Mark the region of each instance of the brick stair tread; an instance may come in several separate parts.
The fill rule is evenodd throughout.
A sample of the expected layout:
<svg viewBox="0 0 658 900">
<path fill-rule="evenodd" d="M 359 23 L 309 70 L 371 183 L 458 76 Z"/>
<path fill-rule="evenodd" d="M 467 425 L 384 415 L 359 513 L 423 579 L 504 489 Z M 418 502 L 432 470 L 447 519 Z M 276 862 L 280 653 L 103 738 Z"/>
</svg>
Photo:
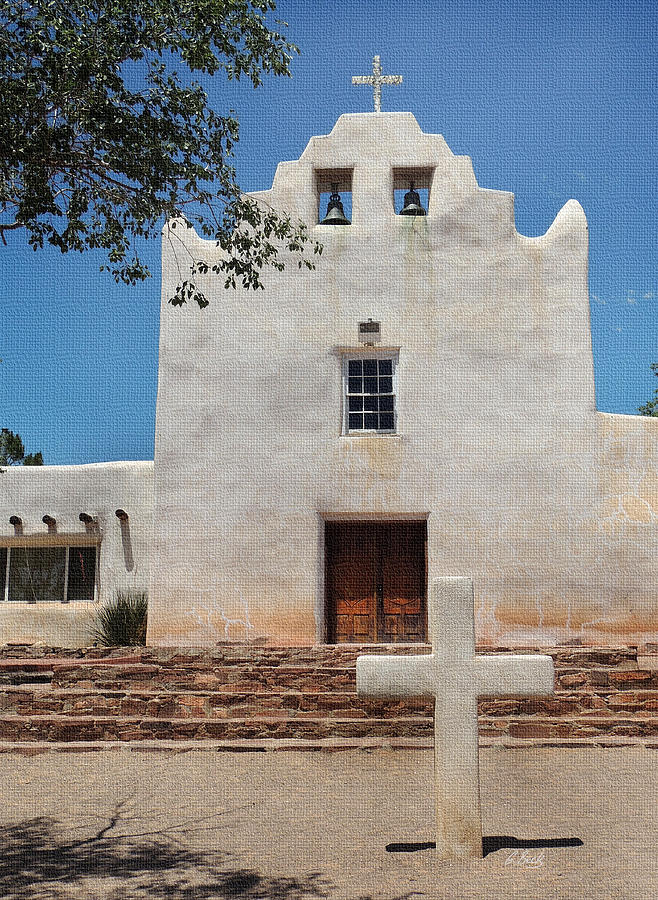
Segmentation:
<svg viewBox="0 0 658 900">
<path fill-rule="evenodd" d="M 356 693 L 355 685 L 342 690 L 309 690 L 282 686 L 272 687 L 265 691 L 253 689 L 238 690 L 197 687 L 174 689 L 163 687 L 147 688 L 138 683 L 118 688 L 111 688 L 88 686 L 62 686 L 46 684 L 10 685 L 0 685 L 0 693 L 27 693 L 69 695 L 97 694 L 142 696 L 185 695 L 238 697 L 289 696 L 337 697 L 338 696 L 366 698 Z M 608 689 L 604 687 L 569 689 L 557 687 L 553 694 L 533 696 L 521 694 L 517 695 L 482 695 L 481 699 L 488 702 L 496 700 L 509 700 L 514 702 L 520 699 L 535 702 L 545 699 L 578 699 L 592 696 L 646 699 L 658 699 L 658 688 L 629 690 Z M 381 702 L 398 702 L 398 698 L 381 698 Z"/>
<path fill-rule="evenodd" d="M 207 740 L 201 739 L 190 741 L 181 740 L 101 741 L 56 741 L 0 742 L 0 753 L 34 756 L 46 753 L 123 752 L 164 753 L 176 754 L 199 752 L 344 751 L 362 750 L 366 751 L 381 750 L 433 750 L 433 737 L 402 737 L 388 736 L 384 737 L 330 738 L 310 739 L 288 738 Z M 614 748 L 641 747 L 658 750 L 658 739 L 650 737 L 616 736 L 595 736 L 580 738 L 535 738 L 517 739 L 504 735 L 499 738 L 480 736 L 479 743 L 480 749 L 494 749 L 588 748 L 595 747 Z"/>
<path fill-rule="evenodd" d="M 244 669 L 251 671 L 271 670 L 298 672 L 355 671 L 356 658 L 352 660 L 326 661 L 317 660 L 304 663 L 275 663 L 266 661 L 244 660 L 238 661 L 218 660 L 178 662 L 174 664 L 165 663 L 155 660 L 134 660 L 122 659 L 103 661 L 95 660 L 71 660 L 67 659 L 47 660 L 27 660 L 24 665 L 17 660 L 0 660 L 0 669 L 13 667 L 18 668 L 39 665 L 47 669 L 54 666 L 71 668 L 86 667 L 103 669 L 115 666 L 142 666 L 155 667 L 163 671 L 183 671 L 187 672 Z M 588 666 L 572 663 L 554 667 L 559 674 L 585 673 L 598 670 L 608 673 L 634 671 L 639 669 L 638 664 L 608 666 L 600 664 Z"/>
<path fill-rule="evenodd" d="M 214 648 L 109 648 L 104 651 L 98 648 L 90 648 L 72 651 L 42 648 L 40 656 L 36 648 L 13 646 L 0 648 L 0 668 L 6 663 L 65 663 L 83 665 L 110 665 L 126 660 L 160 665 L 166 667 L 189 665 L 206 667 L 214 665 L 278 665 L 295 660 L 298 665 L 326 665 L 339 664 L 352 666 L 358 655 L 371 653 L 388 654 L 396 653 L 413 654 L 430 652 L 429 644 L 412 644 L 320 645 L 301 647 L 266 647 L 255 645 L 228 644 Z M 616 667 L 631 664 L 637 660 L 638 647 L 493 647 L 477 645 L 476 652 L 484 654 L 499 653 L 542 653 L 550 655 L 558 668 L 572 667 L 581 668 L 592 666 Z"/>
<path fill-rule="evenodd" d="M 397 719 L 393 728 L 389 720 L 337 719 L 330 721 L 324 718 L 294 720 L 278 717 L 227 719 L 125 717 L 31 716 L 0 717 L 0 742 L 30 742 L 36 740 L 141 740 L 254 739 L 286 738 L 311 739 L 334 737 L 383 737 L 392 733 L 399 737 L 410 734 L 432 734 L 431 718 L 413 718 Z"/>
<path fill-rule="evenodd" d="M 325 668 L 251 666 L 246 669 L 231 667 L 216 667 L 212 669 L 198 669 L 182 667 L 168 669 L 146 664 L 133 664 L 106 668 L 63 665 L 51 669 L 54 683 L 72 685 L 79 681 L 96 683 L 99 689 L 120 689 L 119 685 L 130 684 L 135 675 L 138 679 L 148 677 L 177 691 L 195 687 L 195 678 L 200 680 L 198 689 L 203 689 L 202 680 L 216 681 L 217 687 L 236 685 L 233 689 L 246 692 L 255 689 L 269 691 L 285 686 L 287 681 L 315 681 L 315 689 L 319 690 L 325 682 L 338 682 L 350 687 L 355 686 L 356 674 L 354 668 Z M 556 693 L 572 692 L 581 688 L 604 692 L 616 689 L 629 691 L 645 689 L 658 688 L 658 672 L 638 669 L 626 670 L 591 668 L 567 674 L 556 672 Z M 566 677 L 575 678 L 574 682 L 566 684 L 561 680 Z M 313 684 L 303 684 L 303 690 L 313 690 Z"/>
<path fill-rule="evenodd" d="M 37 724 L 50 721 L 56 724 L 88 724 L 92 722 L 99 724 L 133 724 L 149 722 L 161 725 L 168 723 L 195 725 L 213 723 L 227 725 L 243 722 L 252 722 L 256 721 L 260 724 L 273 724 L 285 721 L 298 725 L 309 725 L 328 722 L 327 717 L 323 716 L 298 718 L 291 716 L 254 716 L 224 717 L 220 719 L 210 719 L 206 717 L 180 717 L 170 716 L 158 717 L 134 715 L 115 716 L 68 714 L 64 715 L 52 714 L 41 714 L 28 716 L 8 715 L 0 715 L 0 725 L 4 723 L 18 724 L 33 722 Z M 583 715 L 556 717 L 516 714 L 504 718 L 508 722 L 538 725 L 591 724 L 603 725 L 636 724 L 641 723 L 658 724 L 658 715 L 650 715 L 641 717 L 627 716 L 591 716 Z M 360 725 L 374 725 L 425 724 L 433 718 L 430 714 L 426 716 L 400 716 L 393 718 L 372 717 L 367 719 L 350 717 L 335 717 L 330 720 L 331 726 L 349 723 Z M 477 716 L 481 725 L 498 724 L 503 717 Z"/>
<path fill-rule="evenodd" d="M 327 670 L 355 670 L 356 658 L 362 653 L 357 653 L 347 656 L 339 656 L 333 659 L 320 656 L 294 662 L 273 660 L 268 658 L 261 659 L 249 657 L 237 658 L 224 657 L 220 658 L 211 657 L 203 659 L 194 658 L 170 660 L 163 660 L 146 656 L 131 662 L 139 662 L 145 665 L 156 665 L 162 669 L 207 670 L 218 668 L 231 669 L 245 667 L 260 669 Z M 575 659 L 561 660 L 549 652 L 544 654 L 552 656 L 556 671 L 562 674 L 567 674 L 598 669 L 606 672 L 631 670 L 638 667 L 636 657 L 625 658 L 620 661 L 606 664 L 600 660 L 582 660 Z M 100 667 L 114 664 L 114 659 L 101 659 L 79 660 L 61 659 L 56 663 L 74 666 L 78 663 Z M 484 653 L 481 655 L 499 655 L 501 654 Z M 514 650 L 508 652 L 514 655 L 518 652 Z"/>
<path fill-rule="evenodd" d="M 214 719 L 207 717 L 178 717 L 172 716 L 158 717 L 134 715 L 115 716 L 68 714 L 64 715 L 52 714 L 40 714 L 27 716 L 9 715 L 0 715 L 0 725 L 4 723 L 20 724 L 30 722 L 38 724 L 50 721 L 56 724 L 88 724 L 92 722 L 100 724 L 121 724 L 156 723 L 160 725 L 170 723 L 191 725 L 212 723 L 226 725 L 247 722 L 258 722 L 258 724 L 275 724 L 287 721 L 299 725 L 311 725 L 317 723 L 327 723 L 326 716 L 306 717 L 300 720 L 295 717 L 267 716 L 253 716 L 225 717 Z M 331 725 L 350 723 L 359 725 L 374 724 L 390 725 L 392 722 L 410 724 L 425 724 L 431 720 L 432 716 L 400 716 L 393 719 L 372 717 L 368 719 L 348 717 L 332 718 Z"/>
<path fill-rule="evenodd" d="M 80 691 L 76 690 L 36 691 L 24 687 L 7 690 L 0 690 L 0 716 L 14 716 L 32 717 L 43 715 L 94 717 L 101 716 L 117 718 L 144 716 L 161 719 L 202 717 L 208 720 L 266 717 L 305 719 L 324 718 L 333 721 L 341 715 L 362 720 L 379 717 L 388 718 L 400 715 L 402 711 L 428 717 L 432 712 L 431 701 L 407 702 L 391 702 L 358 698 L 356 694 L 326 695 L 312 693 L 240 694 L 233 692 L 176 694 L 168 692 Z"/>
<path fill-rule="evenodd" d="M 191 662 L 182 662 L 171 665 L 165 664 L 155 661 L 143 661 L 139 660 L 123 662 L 127 667 L 138 666 L 154 668 L 164 672 L 208 672 L 226 670 L 244 669 L 248 671 L 259 671 L 264 669 L 268 671 L 313 672 L 334 671 L 338 672 L 355 671 L 355 664 L 338 665 L 321 663 L 297 664 L 280 664 L 247 660 L 232 664 L 225 661 L 210 661 L 203 664 Z M 59 667 L 76 668 L 77 664 L 68 660 L 58 660 L 56 664 Z M 84 665 L 94 668 L 102 669 L 107 667 L 105 662 L 89 661 Z M 108 665 L 117 665 L 113 663 Z"/>
<path fill-rule="evenodd" d="M 342 740 L 361 738 L 388 743 L 393 739 L 405 740 L 420 737 L 432 740 L 432 719 L 361 720 L 339 719 L 330 722 L 324 719 L 296 721 L 278 719 L 202 720 L 197 719 L 93 718 L 42 716 L 0 718 L 0 748 L 6 744 L 31 744 L 35 742 L 124 741 L 271 740 L 287 739 L 301 741 L 328 739 Z M 634 738 L 658 742 L 658 719 L 607 723 L 575 719 L 565 723 L 551 720 L 540 723 L 530 720 L 513 719 L 502 728 L 480 720 L 479 738 L 497 742 L 503 740 L 535 741 L 553 739 L 568 747 L 575 739 L 592 738 L 600 745 L 605 741 L 611 741 L 610 746 L 620 738 Z"/>
<path fill-rule="evenodd" d="M 179 676 L 205 674 L 210 675 L 228 673 L 235 673 L 247 676 L 260 673 L 290 675 L 350 675 L 354 677 L 356 672 L 355 666 L 308 666 L 258 665 L 253 663 L 230 666 L 223 665 L 199 666 L 181 664 L 176 666 L 162 666 L 156 663 L 132 663 L 109 667 L 90 664 L 84 667 L 80 667 L 67 663 L 59 663 L 54 667 L 49 668 L 62 672 L 71 672 L 79 669 L 88 677 L 90 672 L 109 670 L 107 674 L 118 675 L 125 669 L 129 674 L 135 672 L 156 672 L 163 675 Z"/>
<path fill-rule="evenodd" d="M 0 741 L 66 740 L 122 740 L 167 739 L 171 740 L 273 738 L 316 739 L 330 737 L 380 737 L 392 734 L 399 737 L 409 734 L 432 734 L 432 719 L 413 718 L 398 719 L 393 727 L 389 720 L 338 719 L 310 719 L 296 720 L 266 717 L 212 720 L 191 718 L 99 717 L 82 718 L 78 717 L 36 716 L 32 717 L 0 717 Z"/>
<path fill-rule="evenodd" d="M 203 703 L 218 707 L 233 707 L 248 703 L 275 708 L 305 709 L 316 707 L 326 710 L 347 705 L 368 709 L 375 707 L 395 709 L 395 707 L 422 708 L 432 703 L 431 698 L 385 699 L 361 697 L 354 691 L 345 690 L 315 691 L 284 689 L 256 690 L 175 690 L 160 688 L 142 690 L 129 686 L 99 689 L 91 687 L 52 688 L 48 685 L 0 685 L 0 698 L 5 697 L 9 703 L 32 700 L 36 703 L 83 700 L 94 703 L 105 698 L 109 701 L 179 703 L 186 705 Z M 579 707 L 584 714 L 600 716 L 607 710 L 610 714 L 617 715 L 625 710 L 658 709 L 658 690 L 591 692 L 585 690 L 578 692 L 560 692 L 540 698 L 529 697 L 481 698 L 479 702 L 481 714 L 504 716 L 514 715 L 519 707 L 533 715 L 549 710 L 551 715 L 565 716 Z"/>
<path fill-rule="evenodd" d="M 502 720 L 508 723 L 515 722 L 521 722 L 525 724 L 571 724 L 578 723 L 610 725 L 648 723 L 658 723 L 658 711 L 639 716 L 624 710 L 624 714 L 610 715 L 589 714 L 585 712 L 574 715 L 555 716 L 515 713 L 504 716 L 496 716 L 478 715 L 478 721 L 482 724 L 494 724 Z"/>
<path fill-rule="evenodd" d="M 401 698 L 395 699 L 369 698 L 358 695 L 355 690 L 332 690 L 326 691 L 279 687 L 266 690 L 216 690 L 193 688 L 176 690 L 163 687 L 148 689 L 133 685 L 112 688 L 84 687 L 61 687 L 48 684 L 30 685 L 0 685 L 0 697 L 33 698 L 38 701 L 50 698 L 54 699 L 101 698 L 145 700 L 168 700 L 180 703 L 184 698 L 224 701 L 233 705 L 250 700 L 257 702 L 272 698 L 294 701 L 304 699 L 328 703 L 338 703 L 399 704 L 420 705 L 431 703 L 431 698 Z M 481 703 L 540 705 L 547 702 L 566 703 L 575 703 L 595 697 L 606 700 L 615 707 L 658 700 L 658 689 L 650 690 L 623 691 L 602 689 L 568 691 L 563 689 L 545 697 L 512 696 L 479 698 Z M 598 707 L 591 713 L 598 716 L 605 707 Z M 513 711 L 501 711 L 500 715 L 514 714 Z"/>
<path fill-rule="evenodd" d="M 69 668 L 103 666 L 128 665 L 137 661 L 132 657 L 114 657 L 101 660 L 95 659 L 75 659 L 67 657 L 38 657 L 34 658 L 0 658 L 0 672 L 11 672 L 16 670 L 29 671 L 36 671 L 51 670 L 56 667 L 64 666 Z"/>
<path fill-rule="evenodd" d="M 128 686 L 124 688 L 54 687 L 48 684 L 34 685 L 0 685 L 0 697 L 4 695 L 33 696 L 37 698 L 115 697 L 139 699 L 164 699 L 197 698 L 227 700 L 238 702 L 249 699 L 262 700 L 270 697 L 295 699 L 308 698 L 323 700 L 367 701 L 394 704 L 402 701 L 394 699 L 389 700 L 361 697 L 354 691 L 310 691 L 280 688 L 265 691 L 249 690 L 242 691 L 194 689 L 184 690 L 169 690 L 165 688 L 145 689 Z M 583 696 L 592 696 L 586 692 L 583 692 Z M 652 692 L 658 697 L 658 691 Z M 428 700 L 419 702 L 432 702 Z"/>
<path fill-rule="evenodd" d="M 178 740 L 151 740 L 129 741 L 112 740 L 102 741 L 58 741 L 0 742 L 0 753 L 15 753 L 31 756 L 46 752 L 86 752 L 103 751 L 136 752 L 165 752 L 179 754 L 193 751 L 228 752 L 302 751 L 317 750 L 331 751 L 338 750 L 407 749 L 432 751 L 433 747 L 433 737 L 336 737 L 312 739 L 294 738 L 254 738 Z M 485 746 L 490 746 L 494 743 L 485 737 L 481 743 Z"/>
<path fill-rule="evenodd" d="M 282 673 L 275 675 L 266 672 L 245 674 L 233 678 L 223 673 L 200 673 L 194 674 L 181 672 L 167 674 L 160 671 L 147 672 L 143 671 L 109 673 L 85 672 L 79 671 L 64 673 L 55 672 L 52 681 L 53 689 L 74 688 L 99 691 L 138 690 L 148 683 L 151 689 L 177 693 L 208 691 L 220 691 L 236 693 L 255 693 L 264 694 L 272 692 L 297 690 L 312 693 L 320 692 L 324 689 L 355 692 L 355 673 L 347 671 L 339 673 Z M 17 686 L 17 682 L 13 682 L 11 686 Z"/>
</svg>

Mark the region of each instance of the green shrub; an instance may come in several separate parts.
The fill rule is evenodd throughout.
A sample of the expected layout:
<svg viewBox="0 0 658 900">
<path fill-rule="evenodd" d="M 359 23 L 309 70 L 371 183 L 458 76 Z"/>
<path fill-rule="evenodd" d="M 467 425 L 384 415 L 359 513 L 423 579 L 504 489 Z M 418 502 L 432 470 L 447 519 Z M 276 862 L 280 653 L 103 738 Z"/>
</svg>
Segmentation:
<svg viewBox="0 0 658 900">
<path fill-rule="evenodd" d="M 145 645 L 146 641 L 147 611 L 147 592 L 125 592 L 117 591 L 114 598 L 104 606 L 100 608 L 95 618 L 93 630 L 93 639 L 102 646 L 126 646 Z"/>
</svg>

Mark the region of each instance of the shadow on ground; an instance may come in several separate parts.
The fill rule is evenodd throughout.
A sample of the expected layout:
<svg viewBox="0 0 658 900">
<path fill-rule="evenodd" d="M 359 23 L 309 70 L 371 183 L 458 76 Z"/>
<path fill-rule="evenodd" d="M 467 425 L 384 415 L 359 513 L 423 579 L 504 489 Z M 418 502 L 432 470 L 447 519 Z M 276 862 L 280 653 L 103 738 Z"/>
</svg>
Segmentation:
<svg viewBox="0 0 658 900">
<path fill-rule="evenodd" d="M 251 869 L 232 867 L 226 854 L 200 852 L 184 847 L 178 838 L 160 834 L 116 834 L 121 817 L 116 811 L 106 826 L 91 837 L 74 841 L 63 839 L 61 823 L 49 818 L 34 818 L 0 828 L 0 896 L 6 900 L 59 900 L 63 897 L 97 897 L 100 884 L 105 900 L 140 900 L 146 898 L 177 900 L 262 900 L 310 900 L 329 897 L 330 884 L 317 873 L 310 873 L 297 877 L 271 877 Z"/>
<path fill-rule="evenodd" d="M 583 841 L 578 837 L 560 838 L 518 839 L 513 836 L 501 835 L 503 836 L 487 836 L 483 837 L 483 856 L 486 856 L 501 849 L 536 849 L 567 847 L 578 847 L 583 846 Z"/>
<path fill-rule="evenodd" d="M 483 838 L 483 857 L 502 849 L 510 849 L 521 848 L 525 849 L 536 848 L 576 847 L 584 844 L 580 838 L 554 838 L 520 839 L 510 836 L 503 835 L 501 836 L 487 836 Z M 389 843 L 386 847 L 387 852 L 408 853 L 437 848 L 435 842 L 422 842 L 408 843 L 400 842 L 398 843 Z"/>
</svg>

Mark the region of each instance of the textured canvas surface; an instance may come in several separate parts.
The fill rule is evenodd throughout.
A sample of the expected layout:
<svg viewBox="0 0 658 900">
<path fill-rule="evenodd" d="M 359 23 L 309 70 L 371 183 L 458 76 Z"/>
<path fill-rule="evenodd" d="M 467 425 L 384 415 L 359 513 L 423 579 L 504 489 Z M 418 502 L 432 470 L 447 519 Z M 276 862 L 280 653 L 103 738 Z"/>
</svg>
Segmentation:
<svg viewBox="0 0 658 900">
<path fill-rule="evenodd" d="M 72 898 L 274 898 L 278 900 L 410 900 L 414 898 L 572 898 L 653 897 L 658 891 L 655 848 L 656 740 L 616 749 L 551 747 L 480 751 L 485 856 L 481 862 L 438 864 L 433 856 L 432 755 L 430 750 L 323 753 L 140 752 L 136 742 L 105 751 L 0 753 L 5 802 L 0 813 L 0 894 L 12 900 Z M 236 107 L 243 128 L 236 163 L 245 190 L 268 190 L 278 161 L 298 158 L 312 135 L 329 133 L 339 115 L 371 110 L 371 88 L 350 81 L 370 73 L 374 54 L 380 54 L 384 74 L 402 75 L 403 82 L 382 86 L 382 111 L 411 111 L 426 133 L 443 134 L 455 153 L 470 155 L 481 186 L 515 193 L 515 227 L 528 236 L 542 235 L 570 197 L 580 201 L 590 225 L 589 286 L 597 410 L 631 415 L 656 387 L 648 365 L 656 360 L 656 54 L 657 15 L 653 2 L 510 2 L 336 3 L 289 0 L 277 8 L 302 52 L 289 82 L 269 81 L 258 91 L 212 79 L 206 84 L 216 108 Z M 47 465 L 153 460 L 158 345 L 160 246 L 157 241 L 143 251 L 156 277 L 135 288 L 122 288 L 98 273 L 99 257 L 63 256 L 50 248 L 34 254 L 18 233 L 1 251 L 0 424 L 22 435 L 28 452 L 42 451 Z M 655 510 L 628 500 L 610 512 L 611 529 L 637 515 L 636 528 L 655 528 Z M 145 479 L 119 467 L 105 472 L 148 506 Z M 94 500 L 92 488 L 74 485 L 75 516 Z M 203 312 L 168 308 L 166 314 L 186 326 Z M 120 528 L 112 518 L 117 558 L 129 565 Z M 41 518 L 40 497 L 27 498 Z M 256 316 L 257 295 L 246 307 Z"/>
</svg>

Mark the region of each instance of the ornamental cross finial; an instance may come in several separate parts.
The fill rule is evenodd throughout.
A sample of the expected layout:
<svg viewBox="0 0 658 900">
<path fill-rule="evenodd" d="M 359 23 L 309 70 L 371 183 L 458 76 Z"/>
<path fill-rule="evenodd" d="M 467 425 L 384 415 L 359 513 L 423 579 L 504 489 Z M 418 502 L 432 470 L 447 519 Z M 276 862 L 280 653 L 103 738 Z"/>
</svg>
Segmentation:
<svg viewBox="0 0 658 900">
<path fill-rule="evenodd" d="M 373 57 L 373 74 L 369 76 L 352 76 L 352 85 L 359 85 L 364 84 L 373 86 L 373 99 L 375 112 L 381 112 L 381 84 L 401 84 L 403 79 L 401 75 L 382 75 L 381 64 L 379 54 Z"/>
</svg>

